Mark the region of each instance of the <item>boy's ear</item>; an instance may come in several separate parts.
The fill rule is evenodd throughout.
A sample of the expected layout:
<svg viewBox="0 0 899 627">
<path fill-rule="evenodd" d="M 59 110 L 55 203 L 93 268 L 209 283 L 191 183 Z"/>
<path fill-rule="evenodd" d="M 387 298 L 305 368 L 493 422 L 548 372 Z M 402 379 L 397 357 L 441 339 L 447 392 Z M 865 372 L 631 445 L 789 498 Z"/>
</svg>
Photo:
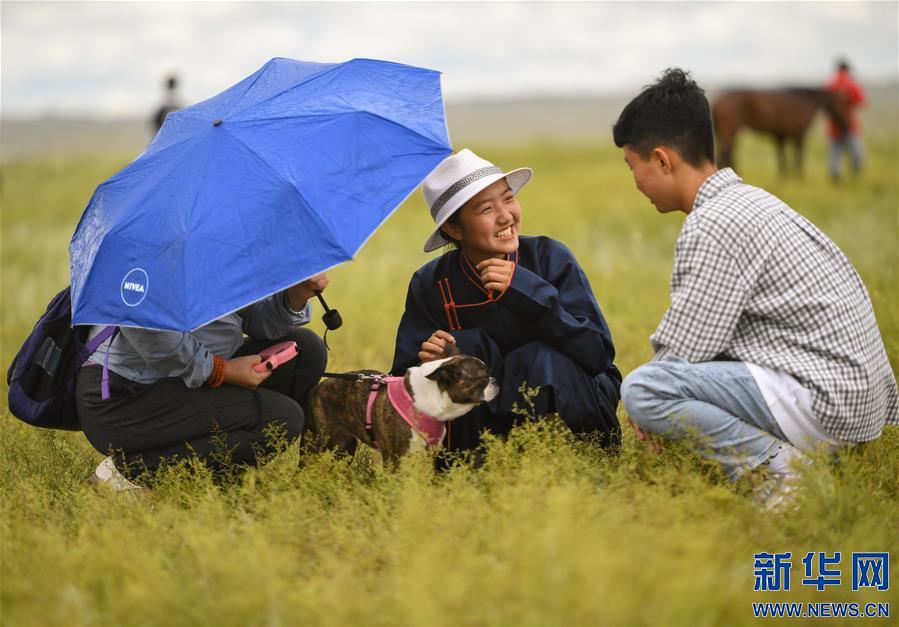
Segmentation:
<svg viewBox="0 0 899 627">
<path fill-rule="evenodd" d="M 673 168 L 673 155 L 671 150 L 662 146 L 657 146 L 652 151 L 650 157 L 654 164 L 658 165 L 664 173 L 670 173 Z"/>
</svg>

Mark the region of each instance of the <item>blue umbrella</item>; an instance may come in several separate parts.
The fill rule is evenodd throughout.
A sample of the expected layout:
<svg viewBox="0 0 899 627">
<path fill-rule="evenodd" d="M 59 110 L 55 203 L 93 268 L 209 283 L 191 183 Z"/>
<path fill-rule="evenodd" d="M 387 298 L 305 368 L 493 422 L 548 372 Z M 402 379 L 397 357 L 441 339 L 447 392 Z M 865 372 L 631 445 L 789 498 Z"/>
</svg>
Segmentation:
<svg viewBox="0 0 899 627">
<path fill-rule="evenodd" d="M 438 72 L 382 61 L 358 59 L 339 64 L 317 64 L 276 57 L 252 75 L 213 98 L 171 114 L 143 154 L 96 189 L 75 232 L 70 246 L 73 323 L 115 325 L 168 330 L 189 331 L 352 258 L 376 229 L 450 151 Z"/>
</svg>

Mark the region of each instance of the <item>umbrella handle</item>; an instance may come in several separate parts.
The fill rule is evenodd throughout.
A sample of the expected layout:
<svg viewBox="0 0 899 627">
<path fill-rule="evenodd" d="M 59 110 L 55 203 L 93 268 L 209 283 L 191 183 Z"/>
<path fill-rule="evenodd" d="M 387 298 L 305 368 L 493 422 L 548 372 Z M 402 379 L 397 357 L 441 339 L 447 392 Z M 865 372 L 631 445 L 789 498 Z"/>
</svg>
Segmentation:
<svg viewBox="0 0 899 627">
<path fill-rule="evenodd" d="M 324 299 L 321 292 L 316 289 L 315 294 L 323 308 L 325 312 L 323 315 L 322 319 L 328 330 L 335 330 L 342 326 L 342 319 L 339 313 L 336 309 L 330 309 Z"/>
</svg>

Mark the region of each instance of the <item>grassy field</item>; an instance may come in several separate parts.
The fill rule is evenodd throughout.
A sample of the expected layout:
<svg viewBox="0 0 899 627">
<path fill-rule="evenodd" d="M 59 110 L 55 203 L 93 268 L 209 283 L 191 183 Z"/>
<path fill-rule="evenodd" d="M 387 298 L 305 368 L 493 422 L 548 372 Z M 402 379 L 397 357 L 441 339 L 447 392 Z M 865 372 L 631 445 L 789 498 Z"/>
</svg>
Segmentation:
<svg viewBox="0 0 899 627">
<path fill-rule="evenodd" d="M 0 618 L 3 624 L 459 624 L 752 624 L 752 601 L 822 601 L 891 602 L 891 619 L 865 619 L 862 624 L 887 624 L 899 613 L 896 574 L 890 592 L 851 591 L 850 552 L 891 551 L 899 571 L 899 428 L 806 476 L 799 512 L 774 516 L 760 514 L 746 497 L 746 485 L 730 485 L 717 470 L 670 446 L 660 455 L 649 454 L 627 431 L 620 456 L 602 454 L 551 426 L 522 428 L 506 442 L 491 442 L 483 467 L 460 466 L 436 476 L 425 455 L 409 457 L 396 474 L 384 471 L 371 454 L 360 454 L 351 464 L 325 455 L 297 463 L 300 451 L 293 446 L 264 466 L 222 486 L 202 472 L 176 469 L 164 474 L 152 494 L 139 499 L 92 490 L 84 481 L 100 458 L 79 433 L 42 432 L 15 421 L 4 405 L 0 417 L 0 471 L 2 570 Z M 647 339 L 665 310 L 673 248 L 683 215 L 660 216 L 635 189 L 620 152 L 609 145 L 528 144 L 472 147 L 506 168 L 530 164 L 537 175 L 521 195 L 525 233 L 544 233 L 568 243 L 585 268 L 614 335 L 621 370 L 626 373 L 652 357 Z M 2 363 L 7 365 L 49 298 L 68 282 L 67 243 L 93 188 L 127 162 L 129 155 L 81 155 L 65 158 L 4 163 L 2 179 Z M 862 180 L 835 187 L 826 180 L 820 134 L 810 149 L 805 180 L 780 180 L 775 176 L 772 149 L 752 138 L 740 148 L 741 173 L 748 182 L 768 188 L 819 225 L 849 256 L 868 286 L 894 370 L 899 363 L 897 140 L 894 132 L 869 139 L 870 165 Z M 415 194 L 369 242 L 358 259 L 333 271 L 328 303 L 341 310 L 346 325 L 329 336 L 332 370 L 388 367 L 409 275 L 430 257 L 419 252 L 430 223 L 419 194 Z M 753 555 L 764 550 L 793 552 L 793 589 L 788 592 L 753 592 Z M 843 551 L 842 585 L 820 592 L 801 584 L 803 555 L 809 551 Z"/>
</svg>

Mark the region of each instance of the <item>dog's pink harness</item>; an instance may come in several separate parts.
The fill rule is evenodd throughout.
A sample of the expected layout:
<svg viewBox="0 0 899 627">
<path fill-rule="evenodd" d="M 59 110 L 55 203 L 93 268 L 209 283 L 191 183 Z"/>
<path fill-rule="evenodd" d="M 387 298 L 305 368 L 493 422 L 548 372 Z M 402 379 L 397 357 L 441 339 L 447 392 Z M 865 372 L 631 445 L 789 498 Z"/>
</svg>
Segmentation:
<svg viewBox="0 0 899 627">
<path fill-rule="evenodd" d="M 441 444 L 446 432 L 446 428 L 444 423 L 416 409 L 412 398 L 405 386 L 404 377 L 400 376 L 384 376 L 373 383 L 366 407 L 366 430 L 372 437 L 372 411 L 376 397 L 384 384 L 386 385 L 388 397 L 393 407 L 410 427 L 424 439 L 429 447 Z"/>
</svg>

